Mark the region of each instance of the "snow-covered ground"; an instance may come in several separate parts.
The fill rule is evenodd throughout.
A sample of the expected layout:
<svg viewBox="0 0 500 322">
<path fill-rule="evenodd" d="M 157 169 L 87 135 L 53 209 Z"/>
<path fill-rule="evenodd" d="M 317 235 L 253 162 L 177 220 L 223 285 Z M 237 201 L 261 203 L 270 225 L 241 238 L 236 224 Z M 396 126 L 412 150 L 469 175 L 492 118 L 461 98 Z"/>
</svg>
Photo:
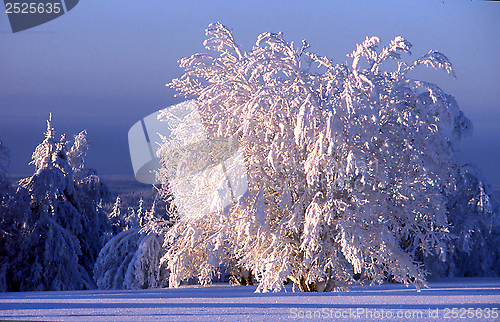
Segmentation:
<svg viewBox="0 0 500 322">
<path fill-rule="evenodd" d="M 500 321 L 500 278 L 464 278 L 431 283 L 429 288 L 416 293 L 415 289 L 393 284 L 367 287 L 355 286 L 348 292 L 306 294 L 289 292 L 260 294 L 254 293 L 255 287 L 246 287 L 222 285 L 207 287 L 189 287 L 177 289 L 163 289 L 128 291 L 89 291 L 53 292 L 0 293 L 0 319 L 20 320 L 67 321 L 267 321 L 297 320 L 354 321 Z"/>
</svg>

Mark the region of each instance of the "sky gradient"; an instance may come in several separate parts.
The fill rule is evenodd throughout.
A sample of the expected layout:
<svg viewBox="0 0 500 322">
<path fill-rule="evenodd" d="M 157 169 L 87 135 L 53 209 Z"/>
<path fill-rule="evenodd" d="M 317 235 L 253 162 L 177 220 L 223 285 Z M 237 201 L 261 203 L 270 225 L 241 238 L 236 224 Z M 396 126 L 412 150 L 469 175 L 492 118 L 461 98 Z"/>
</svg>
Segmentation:
<svg viewBox="0 0 500 322">
<path fill-rule="evenodd" d="M 42 141 L 49 112 L 53 113 L 53 126 L 59 135 L 65 133 L 68 138 L 86 128 L 91 144 L 86 165 L 97 169 L 101 175 L 124 174 L 133 176 L 127 141 L 127 132 L 134 123 L 153 112 L 181 101 L 165 84 L 183 74 L 176 61 L 197 52 L 203 52 L 204 31 L 209 23 L 219 21 L 233 29 L 236 40 L 244 51 L 250 50 L 260 33 L 282 31 L 286 40 L 298 43 L 305 38 L 311 46 L 310 51 L 327 56 L 335 62 L 347 62 L 346 55 L 368 36 L 378 36 L 383 46 L 399 35 L 413 43 L 412 56 L 402 58 L 412 62 L 432 49 L 440 51 L 452 61 L 457 80 L 443 72 L 419 67 L 410 77 L 437 83 L 446 93 L 454 95 L 463 112 L 474 123 L 474 134 L 457 145 L 460 163 L 478 164 L 492 185 L 500 187 L 500 174 L 497 166 L 500 155 L 500 2 L 460 0 L 386 1 L 275 1 L 271 3 L 264 1 L 156 1 L 82 0 L 72 11 L 50 22 L 13 35 L 5 11 L 0 14 L 0 139 L 11 151 L 10 174 L 32 174 L 34 167 L 28 166 L 34 147 Z"/>
</svg>

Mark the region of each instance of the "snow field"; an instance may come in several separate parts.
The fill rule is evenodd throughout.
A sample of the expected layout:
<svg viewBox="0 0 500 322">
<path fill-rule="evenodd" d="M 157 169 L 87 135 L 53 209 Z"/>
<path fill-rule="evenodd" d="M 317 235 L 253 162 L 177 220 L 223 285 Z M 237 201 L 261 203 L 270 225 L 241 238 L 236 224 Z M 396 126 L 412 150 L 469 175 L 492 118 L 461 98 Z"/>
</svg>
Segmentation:
<svg viewBox="0 0 500 322">
<path fill-rule="evenodd" d="M 315 293 L 294 293 L 287 286 L 287 293 L 254 293 L 256 287 L 217 285 L 206 287 L 187 287 L 176 289 L 158 289 L 127 291 L 100 291 L 44 292 L 0 293 L 0 319 L 31 321 L 267 321 L 452 321 L 456 320 L 469 321 L 500 321 L 500 278 L 462 278 L 429 283 L 430 288 L 417 293 L 414 288 L 396 284 L 388 284 L 377 286 L 353 286 L 349 292 Z"/>
</svg>

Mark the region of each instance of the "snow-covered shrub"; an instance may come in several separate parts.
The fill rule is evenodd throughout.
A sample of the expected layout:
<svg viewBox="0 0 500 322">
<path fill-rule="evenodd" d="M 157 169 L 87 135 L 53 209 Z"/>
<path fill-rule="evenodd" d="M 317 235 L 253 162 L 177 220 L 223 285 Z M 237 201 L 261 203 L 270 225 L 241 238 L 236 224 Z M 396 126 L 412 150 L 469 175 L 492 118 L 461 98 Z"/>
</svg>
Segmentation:
<svg viewBox="0 0 500 322">
<path fill-rule="evenodd" d="M 411 43 L 398 36 L 387 46 L 377 51 L 379 38 L 369 37 L 351 54 L 352 64 L 335 64 L 326 57 L 309 52 L 305 40 L 299 48 L 284 40 L 282 34 L 262 33 L 250 52 L 242 52 L 228 29 L 219 22 L 209 25 L 205 47 L 220 55 L 196 54 L 179 61 L 186 74 L 168 84 L 183 96 L 197 99 L 198 108 L 208 139 L 220 137 L 237 137 L 245 152 L 248 175 L 248 193 L 229 209 L 174 225 L 165 235 L 166 254 L 162 260 L 170 270 L 170 286 L 178 286 L 181 281 L 197 275 L 202 283 L 209 282 L 220 263 L 234 264 L 242 270 L 249 270 L 259 281 L 258 291 L 280 290 L 286 280 L 290 280 L 302 291 L 328 291 L 345 287 L 360 277 L 379 284 L 389 277 L 395 281 L 418 286 L 425 284 L 426 271 L 422 265 L 422 256 L 446 254 L 450 237 L 447 210 L 448 196 L 456 189 L 458 172 L 451 142 L 443 133 L 443 129 L 459 138 L 471 129 L 470 121 L 463 115 L 454 99 L 435 85 L 409 78 L 409 71 L 420 65 L 441 68 L 453 75 L 452 65 L 442 53 L 432 51 L 410 64 L 401 61 L 401 53 L 410 53 Z M 391 59 L 399 61 L 395 70 L 384 70 L 384 62 Z"/>
<path fill-rule="evenodd" d="M 141 232 L 141 237 L 138 242 L 138 246 L 128 266 L 124 282 L 124 288 L 131 289 L 136 289 L 155 288 L 167 286 L 168 271 L 165 266 L 160 264 L 160 260 L 164 253 L 164 249 L 162 248 L 163 236 L 157 234 L 155 231 L 146 229 Z"/>
<path fill-rule="evenodd" d="M 94 274 L 99 289 L 134 289 L 153 288 L 165 286 L 168 275 L 165 267 L 160 265 L 160 259 L 163 255 L 164 251 L 162 247 L 163 237 L 152 230 L 147 228 L 135 228 L 125 230 L 110 240 L 103 248 L 100 253 L 95 265 Z"/>
<path fill-rule="evenodd" d="M 137 210 L 130 206 L 126 213 L 121 212 L 121 198 L 117 197 L 109 217 L 114 227 L 115 233 L 119 232 L 102 248 L 96 261 L 94 269 L 94 277 L 99 289 L 137 289 L 163 287 L 167 285 L 168 272 L 164 266 L 160 265 L 160 259 L 165 252 L 162 246 L 163 240 L 163 232 L 167 230 L 170 224 L 157 216 L 155 201 L 149 210 L 144 210 L 144 200 L 140 199 Z"/>
<path fill-rule="evenodd" d="M 95 263 L 94 276 L 99 289 L 120 289 L 124 288 L 125 275 L 128 269 L 129 264 L 137 250 L 138 244 L 140 237 L 139 233 L 140 229 L 136 228 L 123 231 L 113 238 L 102 248 L 98 258 Z"/>
</svg>

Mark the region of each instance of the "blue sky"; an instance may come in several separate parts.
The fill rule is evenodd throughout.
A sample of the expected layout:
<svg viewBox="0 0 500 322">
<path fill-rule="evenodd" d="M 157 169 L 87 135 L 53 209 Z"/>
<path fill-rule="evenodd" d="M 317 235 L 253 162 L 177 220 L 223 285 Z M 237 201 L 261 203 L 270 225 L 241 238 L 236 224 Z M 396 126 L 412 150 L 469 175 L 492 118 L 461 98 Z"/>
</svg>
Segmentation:
<svg viewBox="0 0 500 322">
<path fill-rule="evenodd" d="M 452 62 L 457 76 L 456 80 L 440 71 L 422 68 L 414 72 L 413 77 L 436 83 L 456 98 L 461 108 L 474 124 L 474 135 L 458 145 L 460 161 L 478 164 L 493 185 L 500 186 L 500 175 L 497 166 L 500 155 L 500 3 L 468 0 L 440 1 L 431 0 L 411 1 L 290 1 L 151 1 L 82 0 L 75 8 L 63 16 L 45 24 L 16 34 L 12 34 L 5 11 L 0 14 L 0 139 L 11 151 L 10 172 L 14 174 L 31 174 L 34 168 L 28 165 L 33 150 L 42 140 L 49 111 L 53 113 L 53 125 L 58 133 L 71 136 L 86 128 L 92 145 L 88 155 L 88 166 L 96 168 L 101 175 L 120 174 L 133 175 L 127 140 L 128 129 L 141 118 L 160 109 L 180 101 L 165 84 L 183 73 L 176 62 L 183 57 L 203 51 L 204 30 L 210 22 L 219 21 L 233 29 L 236 40 L 244 50 L 250 50 L 259 33 L 283 31 L 287 41 L 307 40 L 312 51 L 338 62 L 348 61 L 346 55 L 368 36 L 378 36 L 384 45 L 400 34 L 413 44 L 412 56 L 403 58 L 410 62 L 433 49 L 443 52 Z"/>
</svg>

